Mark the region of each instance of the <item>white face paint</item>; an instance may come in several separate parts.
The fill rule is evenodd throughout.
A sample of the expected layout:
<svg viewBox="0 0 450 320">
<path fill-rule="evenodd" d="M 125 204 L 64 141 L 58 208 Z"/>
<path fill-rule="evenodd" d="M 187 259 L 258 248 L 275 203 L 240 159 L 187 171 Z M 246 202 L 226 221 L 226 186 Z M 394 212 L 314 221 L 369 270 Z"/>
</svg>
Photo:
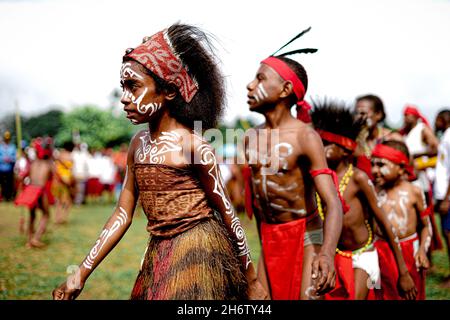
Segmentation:
<svg viewBox="0 0 450 320">
<path fill-rule="evenodd" d="M 162 107 L 162 103 L 155 103 L 151 102 L 147 104 L 142 104 L 142 100 L 143 101 L 148 91 L 146 86 L 144 90 L 138 97 L 135 97 L 127 88 L 123 90 L 122 99 L 130 99 L 132 103 L 136 105 L 138 113 L 145 114 L 150 110 L 148 117 L 150 117 L 157 111 Z M 123 81 L 127 78 L 133 78 L 137 79 L 142 80 L 144 79 L 143 75 L 131 69 L 131 63 L 127 62 L 122 65 L 121 74 L 121 80 Z M 132 118 L 131 122 L 136 125 L 137 121 Z"/>
<path fill-rule="evenodd" d="M 384 166 L 380 168 L 380 173 L 384 176 L 389 175 L 391 173 L 390 169 L 386 166 Z"/>
<path fill-rule="evenodd" d="M 84 261 L 83 264 L 87 269 L 92 269 L 94 263 L 99 253 L 109 238 L 115 233 L 116 233 L 118 229 L 126 223 L 128 219 L 128 215 L 126 211 L 121 207 L 119 207 L 119 213 L 116 219 L 112 224 L 111 228 L 105 228 L 100 235 L 99 239 L 96 242 L 94 246 L 91 250 L 89 254 Z"/>
<path fill-rule="evenodd" d="M 268 95 L 262 83 L 259 83 L 256 89 L 256 93 L 255 98 L 257 101 L 258 102 L 268 97 Z"/>
</svg>

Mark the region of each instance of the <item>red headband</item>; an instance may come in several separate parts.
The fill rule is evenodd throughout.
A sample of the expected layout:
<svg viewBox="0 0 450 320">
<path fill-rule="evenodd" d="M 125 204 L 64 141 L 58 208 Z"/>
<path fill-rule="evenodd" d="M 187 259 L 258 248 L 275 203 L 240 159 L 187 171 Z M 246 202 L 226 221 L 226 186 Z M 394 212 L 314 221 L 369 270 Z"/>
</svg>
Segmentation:
<svg viewBox="0 0 450 320">
<path fill-rule="evenodd" d="M 297 111 L 298 113 L 297 118 L 308 123 L 312 121 L 309 115 L 309 111 L 312 107 L 302 98 L 304 98 L 306 91 L 304 86 L 302 82 L 298 77 L 294 71 L 284 62 L 276 57 L 271 56 L 260 62 L 267 65 L 274 69 L 285 81 L 290 81 L 293 86 L 293 90 L 298 100 L 297 105 Z"/>
<path fill-rule="evenodd" d="M 421 119 L 423 123 L 429 127 L 430 127 L 430 125 L 428 121 L 419 111 L 415 106 L 411 105 L 407 105 L 404 111 L 404 115 L 411 115 L 416 116 L 416 117 Z"/>
<path fill-rule="evenodd" d="M 340 135 L 335 134 L 327 131 L 321 130 L 316 130 L 319 134 L 322 139 L 330 142 L 335 143 L 351 151 L 355 150 L 357 146 L 357 143 L 353 140 L 347 137 Z"/>
<path fill-rule="evenodd" d="M 33 140 L 33 147 L 35 148 L 37 157 L 39 159 L 44 159 L 46 156 L 49 157 L 52 155 L 52 144 L 53 140 L 50 137 L 44 138 L 39 137 Z"/>
<path fill-rule="evenodd" d="M 167 82 L 173 82 L 178 88 L 181 95 L 186 102 L 190 102 L 198 90 L 198 84 L 188 73 L 179 57 L 175 53 L 170 43 L 170 40 L 167 35 L 167 30 L 163 30 L 155 34 L 149 38 L 143 43 L 126 55 L 140 63 L 148 69 Z"/>
<path fill-rule="evenodd" d="M 398 150 L 388 146 L 381 144 L 377 144 L 372 152 L 372 157 L 383 158 L 393 162 L 400 165 L 404 165 L 405 169 L 408 174 L 410 180 L 415 180 L 415 176 L 413 167 L 410 164 L 408 157 L 402 152 Z"/>
</svg>

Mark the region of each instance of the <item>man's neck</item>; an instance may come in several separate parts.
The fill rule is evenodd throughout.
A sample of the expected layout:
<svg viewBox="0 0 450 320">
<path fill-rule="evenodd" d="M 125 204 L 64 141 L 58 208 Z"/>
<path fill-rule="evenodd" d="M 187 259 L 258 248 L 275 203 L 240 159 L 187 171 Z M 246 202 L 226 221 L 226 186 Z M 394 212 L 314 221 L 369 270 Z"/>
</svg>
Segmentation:
<svg viewBox="0 0 450 320">
<path fill-rule="evenodd" d="M 282 104 L 278 104 L 273 108 L 269 110 L 268 110 L 263 114 L 265 118 L 266 122 L 266 127 L 271 129 L 275 129 L 278 128 L 288 121 L 292 120 L 293 118 L 292 113 L 291 115 L 290 110 L 286 105 Z"/>
</svg>

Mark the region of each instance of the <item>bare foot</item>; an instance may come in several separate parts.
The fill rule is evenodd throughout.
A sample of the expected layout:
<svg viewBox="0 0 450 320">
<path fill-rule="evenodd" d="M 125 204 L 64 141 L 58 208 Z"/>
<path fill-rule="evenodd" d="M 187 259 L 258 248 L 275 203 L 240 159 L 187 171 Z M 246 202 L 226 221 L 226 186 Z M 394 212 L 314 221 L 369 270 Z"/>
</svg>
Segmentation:
<svg viewBox="0 0 450 320">
<path fill-rule="evenodd" d="M 32 248 L 32 247 L 35 248 L 41 248 L 45 246 L 45 243 L 42 242 L 38 240 L 34 239 L 30 240 L 27 244 L 27 247 Z"/>
</svg>

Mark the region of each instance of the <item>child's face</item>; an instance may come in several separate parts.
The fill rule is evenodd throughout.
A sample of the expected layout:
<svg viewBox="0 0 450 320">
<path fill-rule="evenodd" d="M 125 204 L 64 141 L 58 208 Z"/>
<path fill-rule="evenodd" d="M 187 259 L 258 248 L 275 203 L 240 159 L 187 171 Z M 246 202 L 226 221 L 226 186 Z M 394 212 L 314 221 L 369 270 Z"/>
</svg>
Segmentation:
<svg viewBox="0 0 450 320">
<path fill-rule="evenodd" d="M 378 187 L 383 187 L 396 181 L 402 176 L 403 170 L 400 165 L 396 164 L 389 160 L 382 158 L 372 157 L 372 173 L 374 177 L 375 183 Z"/>
<path fill-rule="evenodd" d="M 265 105 L 274 104 L 278 102 L 280 98 L 280 94 L 283 90 L 283 85 L 285 81 L 281 77 L 275 70 L 265 64 L 261 64 L 254 79 L 247 85 L 248 95 L 247 94 L 248 99 L 247 102 L 251 111 L 258 111 L 259 107 Z"/>
<path fill-rule="evenodd" d="M 161 93 L 156 93 L 156 85 L 154 79 L 150 76 L 144 73 L 138 63 L 133 61 L 123 63 L 121 71 L 121 84 L 123 91 L 121 102 L 124 106 L 124 110 L 127 114 L 127 118 L 134 124 L 141 124 L 149 121 L 152 117 L 162 106 L 164 99 L 164 95 Z"/>
<path fill-rule="evenodd" d="M 333 163 L 337 163 L 343 160 L 348 154 L 345 149 L 341 147 L 334 143 L 329 142 L 325 140 L 323 140 L 324 148 L 325 155 L 328 163 L 332 162 Z"/>
</svg>

